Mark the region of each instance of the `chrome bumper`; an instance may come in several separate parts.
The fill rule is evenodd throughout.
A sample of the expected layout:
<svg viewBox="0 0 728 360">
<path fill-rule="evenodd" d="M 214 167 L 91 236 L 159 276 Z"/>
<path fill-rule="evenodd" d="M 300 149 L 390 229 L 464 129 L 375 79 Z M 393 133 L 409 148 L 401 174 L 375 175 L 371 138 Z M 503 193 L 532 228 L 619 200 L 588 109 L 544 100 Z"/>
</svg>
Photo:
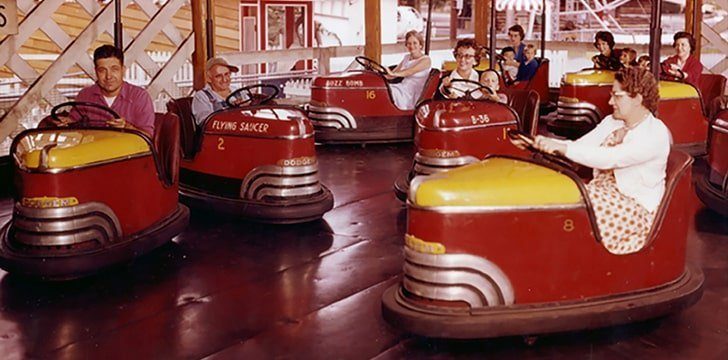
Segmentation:
<svg viewBox="0 0 728 360">
<path fill-rule="evenodd" d="M 308 116 L 312 123 L 315 129 L 357 129 L 357 122 L 353 115 L 345 109 L 336 107 L 331 107 L 315 106 L 308 103 L 304 108 L 307 110 Z"/>
<path fill-rule="evenodd" d="M 318 170 L 318 164 L 314 162 L 313 164 L 302 166 L 290 166 L 268 165 L 258 167 L 249 172 L 243 180 L 240 190 L 240 197 L 244 199 L 257 200 L 296 197 L 314 195 L 322 191 Z"/>
<path fill-rule="evenodd" d="M 16 202 L 12 222 L 12 229 L 13 235 L 9 245 L 20 252 L 27 252 L 37 255 L 44 253 L 55 255 L 60 255 L 68 251 L 73 251 L 78 246 L 82 244 L 83 249 L 93 249 L 116 241 L 122 237 L 122 230 L 118 219 L 111 208 L 99 202 L 91 202 L 68 207 L 50 208 L 45 209 L 26 207 Z"/>
<path fill-rule="evenodd" d="M 412 172 L 412 177 L 422 175 L 428 175 L 445 171 L 458 167 L 480 161 L 479 159 L 473 156 L 465 155 L 467 156 L 451 157 L 444 158 L 440 157 L 431 157 L 423 155 L 418 152 L 415 154 Z"/>
<path fill-rule="evenodd" d="M 562 121 L 583 122 L 594 125 L 598 124 L 603 117 L 600 110 L 593 104 L 586 102 L 572 102 L 558 101 L 557 106 L 557 119 Z"/>
<path fill-rule="evenodd" d="M 498 266 L 484 258 L 465 254 L 446 254 L 434 255 L 417 252 L 405 246 L 405 258 L 403 287 L 409 292 L 424 298 L 443 301 L 461 301 L 468 304 L 474 309 L 488 306 L 509 305 L 514 304 L 514 294 L 512 286 L 508 278 Z"/>
</svg>

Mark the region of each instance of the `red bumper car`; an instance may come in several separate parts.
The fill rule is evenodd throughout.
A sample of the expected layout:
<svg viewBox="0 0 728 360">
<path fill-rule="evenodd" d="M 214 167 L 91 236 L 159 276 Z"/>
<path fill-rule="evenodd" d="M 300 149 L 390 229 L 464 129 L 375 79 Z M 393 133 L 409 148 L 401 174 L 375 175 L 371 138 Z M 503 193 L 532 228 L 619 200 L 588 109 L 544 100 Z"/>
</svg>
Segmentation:
<svg viewBox="0 0 728 360">
<path fill-rule="evenodd" d="M 248 91 L 251 102 L 212 113 L 197 130 L 190 110 L 191 98 L 185 98 L 172 101 L 168 106 L 169 110 L 179 114 L 182 122 L 183 155 L 180 172 L 180 193 L 182 201 L 194 208 L 205 209 L 267 223 L 296 223 L 316 220 L 333 207 L 333 197 L 330 191 L 320 183 L 315 148 L 313 127 L 302 111 L 296 107 L 267 104 L 276 94 L 272 94 L 262 99 L 251 91 L 259 85 L 240 89 L 235 92 Z"/>
<path fill-rule="evenodd" d="M 314 79 L 311 88 L 311 101 L 306 106 L 309 117 L 316 131 L 316 141 L 322 143 L 359 143 L 411 141 L 413 136 L 414 110 L 401 110 L 394 104 L 383 67 L 374 61 L 364 57 L 356 57 L 357 61 L 367 70 L 361 71 L 349 71 L 339 74 L 318 77 Z M 436 69 L 432 69 L 418 101 L 432 97 L 437 89 L 441 73 Z"/>
<path fill-rule="evenodd" d="M 708 128 L 707 106 L 714 98 L 721 95 L 725 84 L 725 78 L 720 75 L 702 74 L 700 88 L 695 88 L 691 84 L 669 81 L 660 81 L 660 101 L 658 105 L 658 117 L 665 123 L 672 133 L 674 144 L 679 148 L 692 154 L 704 154 Z M 553 133 L 574 139 L 580 137 L 592 129 L 606 116 L 612 113 L 613 109 L 608 103 L 615 72 L 610 70 L 585 70 L 580 72 L 566 74 L 563 79 L 557 109 L 557 118 L 547 123 L 547 129 Z"/>
<path fill-rule="evenodd" d="M 27 130 L 17 136 L 12 143 L 10 153 L 14 160 L 15 202 L 12 220 L 0 230 L 0 266 L 9 272 L 47 279 L 62 280 L 86 276 L 106 267 L 126 262 L 167 242 L 183 230 L 189 219 L 189 210 L 178 202 L 178 183 L 177 178 L 179 157 L 178 119 L 172 115 L 157 114 L 155 135 L 153 139 L 138 131 L 82 126 L 75 128 L 50 128 Z M 57 109 L 70 104 L 62 104 L 54 108 L 53 116 L 57 118 Z M 69 103 L 76 108 L 87 106 L 81 103 Z"/>
<path fill-rule="evenodd" d="M 401 201 L 406 201 L 411 181 L 415 176 L 434 174 L 479 161 L 489 154 L 524 155 L 523 151 L 511 145 L 506 136 L 508 130 L 517 130 L 532 135 L 536 135 L 539 104 L 539 95 L 533 90 L 512 90 L 508 92 L 509 105 L 487 100 L 462 99 L 452 100 L 429 100 L 422 103 L 417 107 L 415 115 L 416 122 L 415 137 L 416 152 L 411 170 L 397 178 L 394 185 L 395 194 Z"/>
<path fill-rule="evenodd" d="M 721 110 L 712 122 L 709 132 L 708 149 L 708 155 L 707 159 L 708 167 L 705 174 L 696 182 L 696 193 L 703 203 L 713 210 L 724 216 L 728 216 L 728 152 L 725 151 L 728 149 L 728 110 Z"/>
<path fill-rule="evenodd" d="M 686 153 L 672 151 L 668 161 L 666 194 L 659 208 L 646 246 L 638 252 L 626 255 L 613 255 L 602 245 L 583 182 L 574 172 L 545 160 L 527 160 L 509 157 L 491 156 L 480 162 L 433 176 L 414 178 L 408 204 L 408 225 L 404 246 L 405 260 L 403 281 L 383 294 L 383 316 L 393 325 L 422 336 L 445 338 L 484 338 L 517 335 L 532 335 L 595 328 L 638 321 L 673 313 L 693 304 L 701 297 L 704 277 L 700 270 L 686 265 L 686 247 L 689 219 L 685 203 L 690 195 L 691 159 Z"/>
</svg>

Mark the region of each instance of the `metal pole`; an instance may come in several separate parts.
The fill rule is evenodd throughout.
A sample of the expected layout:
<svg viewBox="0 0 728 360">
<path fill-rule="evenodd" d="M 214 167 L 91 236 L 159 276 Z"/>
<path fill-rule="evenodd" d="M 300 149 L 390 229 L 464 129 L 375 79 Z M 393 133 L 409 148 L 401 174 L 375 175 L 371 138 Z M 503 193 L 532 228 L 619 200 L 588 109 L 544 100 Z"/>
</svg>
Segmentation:
<svg viewBox="0 0 728 360">
<path fill-rule="evenodd" d="M 427 23 L 425 45 L 425 54 L 429 54 L 430 45 L 431 39 L 432 15 L 433 0 L 428 0 L 428 6 Z"/>
<path fill-rule="evenodd" d="M 545 41 L 546 25 L 546 11 L 547 1 L 543 0 L 541 22 L 541 59 L 545 58 L 545 45 L 546 39 Z"/>
<path fill-rule="evenodd" d="M 651 71 L 655 77 L 659 79 L 660 63 L 661 30 L 661 6 L 662 0 L 656 0 L 652 2 L 651 12 L 650 33 L 650 44 L 649 48 L 650 66 Z"/>
<path fill-rule="evenodd" d="M 114 45 L 119 49 L 123 49 L 123 36 L 122 31 L 123 27 L 121 19 L 121 0 L 115 0 L 115 12 L 114 35 Z"/>
<path fill-rule="evenodd" d="M 496 8 L 494 4 L 495 0 L 490 0 L 490 28 L 489 45 L 490 49 L 489 54 L 489 69 L 495 69 L 495 65 L 496 61 L 495 62 L 496 34 Z"/>
<path fill-rule="evenodd" d="M 215 30 L 212 15 L 213 17 L 213 0 L 206 0 L 206 20 L 205 24 L 206 34 L 206 44 L 207 42 L 206 50 L 206 54 L 208 59 L 215 57 L 214 40 Z"/>
</svg>

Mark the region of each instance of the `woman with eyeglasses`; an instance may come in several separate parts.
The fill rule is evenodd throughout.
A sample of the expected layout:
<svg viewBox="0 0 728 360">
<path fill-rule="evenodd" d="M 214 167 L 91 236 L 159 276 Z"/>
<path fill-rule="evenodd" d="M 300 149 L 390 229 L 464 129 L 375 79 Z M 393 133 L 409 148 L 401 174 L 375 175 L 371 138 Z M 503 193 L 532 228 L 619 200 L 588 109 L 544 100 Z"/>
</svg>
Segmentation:
<svg viewBox="0 0 728 360">
<path fill-rule="evenodd" d="M 671 135 L 664 123 L 653 115 L 657 108 L 659 97 L 657 81 L 648 69 L 636 67 L 628 67 L 616 72 L 609 103 L 615 112 L 606 117 L 597 127 L 576 141 L 564 141 L 536 135 L 533 146 L 543 152 L 563 156 L 577 163 L 594 169 L 593 179 L 585 186 L 595 215 L 603 244 L 610 253 L 625 254 L 638 251 L 644 246 L 665 190 L 666 166 L 671 144 Z"/>
<path fill-rule="evenodd" d="M 399 109 L 406 110 L 414 109 L 415 105 L 421 94 L 427 80 L 431 66 L 431 58 L 423 52 L 424 44 L 424 39 L 420 33 L 415 30 L 405 33 L 405 45 L 408 52 L 394 70 L 386 69 L 389 78 L 403 77 L 402 82 L 391 84 L 390 88 L 393 100 L 395 104 Z"/>
<path fill-rule="evenodd" d="M 687 32 L 682 31 L 676 33 L 673 38 L 674 40 L 673 46 L 677 54 L 669 57 L 661 63 L 661 77 L 668 80 L 683 81 L 691 84 L 697 87 L 699 83 L 700 77 L 703 69 L 703 65 L 697 57 L 693 55 L 696 45 L 695 40 L 691 34 Z"/>
<path fill-rule="evenodd" d="M 457 68 L 451 72 L 449 76 L 443 79 L 440 89 L 443 94 L 447 94 L 448 98 L 459 98 L 464 94 L 477 88 L 479 79 L 479 73 L 473 68 L 480 62 L 480 47 L 473 38 L 459 40 L 457 43 L 453 53 L 455 57 Z M 463 79 L 472 81 L 475 83 L 455 82 L 451 81 L 456 79 Z"/>
</svg>

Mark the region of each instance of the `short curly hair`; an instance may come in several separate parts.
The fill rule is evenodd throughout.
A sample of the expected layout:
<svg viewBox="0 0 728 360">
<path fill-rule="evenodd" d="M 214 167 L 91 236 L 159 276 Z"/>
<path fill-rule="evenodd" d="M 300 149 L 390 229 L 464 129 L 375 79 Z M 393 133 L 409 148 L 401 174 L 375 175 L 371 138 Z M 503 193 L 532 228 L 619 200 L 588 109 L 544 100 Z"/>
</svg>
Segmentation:
<svg viewBox="0 0 728 360">
<path fill-rule="evenodd" d="M 634 97 L 638 94 L 642 94 L 642 105 L 655 115 L 659 99 L 659 89 L 657 80 L 649 69 L 638 67 L 626 67 L 615 73 L 615 80 L 619 82 L 623 91 L 627 92 L 630 97 Z"/>
<path fill-rule="evenodd" d="M 405 41 L 409 40 L 410 37 L 415 37 L 422 47 L 426 46 L 425 45 L 425 40 L 421 33 L 416 30 L 410 30 L 412 31 L 408 31 L 405 35 Z"/>
<path fill-rule="evenodd" d="M 677 40 L 681 38 L 683 38 L 687 39 L 690 47 L 690 53 L 693 54 L 696 48 L 696 41 L 692 34 L 684 31 L 680 31 L 676 33 L 675 33 L 673 37 L 673 47 L 677 47 Z"/>
<path fill-rule="evenodd" d="M 458 40 L 455 47 L 453 51 L 453 56 L 457 58 L 457 53 L 458 49 L 463 48 L 473 48 L 475 51 L 475 56 L 474 58 L 476 67 L 479 63 L 481 58 L 481 48 L 478 44 L 475 39 L 471 38 L 466 38 L 464 39 Z"/>
</svg>

